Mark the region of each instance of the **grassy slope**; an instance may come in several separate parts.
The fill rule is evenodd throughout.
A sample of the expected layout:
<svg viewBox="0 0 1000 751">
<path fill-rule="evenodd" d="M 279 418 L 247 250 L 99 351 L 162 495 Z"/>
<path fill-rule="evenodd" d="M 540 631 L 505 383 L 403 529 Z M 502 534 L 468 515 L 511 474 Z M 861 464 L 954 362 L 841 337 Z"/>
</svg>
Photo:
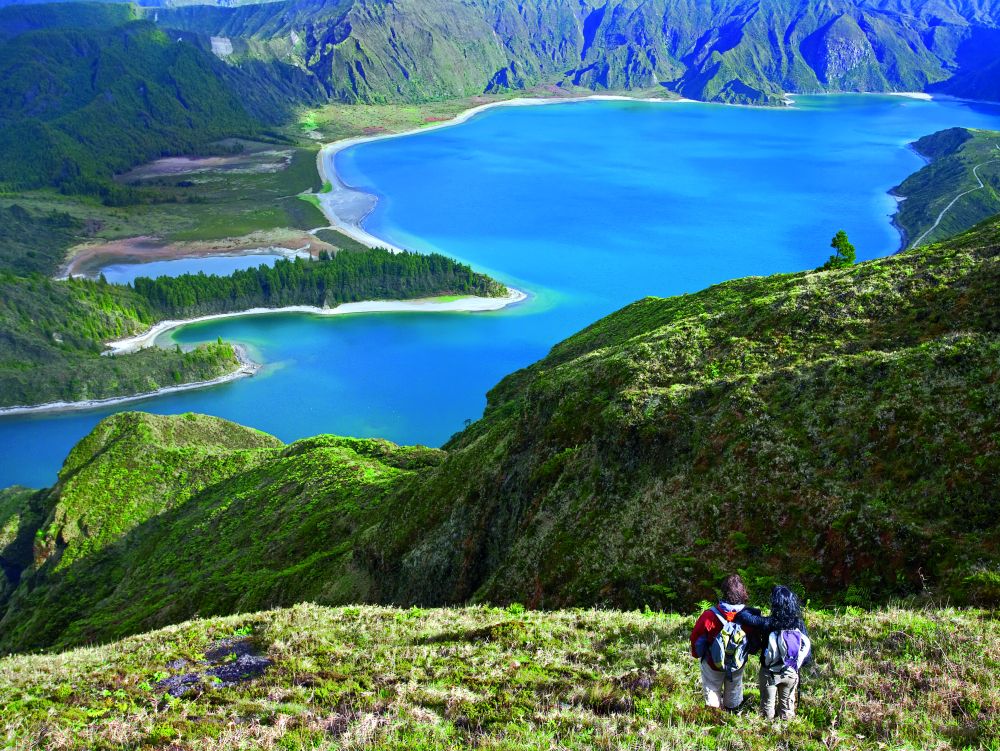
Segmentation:
<svg viewBox="0 0 1000 751">
<path fill-rule="evenodd" d="M 580 605 L 687 608 L 710 593 L 719 576 L 735 564 L 761 594 L 776 579 L 793 582 L 817 601 L 860 603 L 925 591 L 963 602 L 994 602 L 1000 590 L 995 482 L 1000 468 L 997 383 L 1000 220 L 947 243 L 836 271 L 735 280 L 694 295 L 637 302 L 560 344 L 541 362 L 504 380 L 491 394 L 486 415 L 447 446 L 448 454 L 402 474 L 364 445 L 388 455 L 425 456 L 421 451 L 320 436 L 267 455 L 254 470 L 185 496 L 191 500 L 126 531 L 122 541 L 58 566 L 53 560 L 36 568 L 6 605 L 0 648 L 22 649 L 109 638 L 192 616 L 309 600 L 330 604 L 369 601 L 429 604 L 477 599 L 549 607 Z M 100 439 L 88 440 L 77 463 L 87 473 L 125 474 L 133 484 L 159 488 L 174 450 L 167 441 L 149 449 L 164 452 L 163 460 L 127 464 Z M 86 484 L 67 501 L 69 467 L 55 491 L 45 496 L 47 510 L 120 502 Z M 102 533 L 64 513 L 59 524 L 39 523 L 25 534 L 40 540 L 59 539 L 62 525 Z M 47 548 L 36 547 L 34 560 L 45 562 Z"/>
<path fill-rule="evenodd" d="M 953 128 L 923 137 L 913 144 L 915 150 L 930 161 L 927 165 L 893 189 L 893 193 L 906 199 L 900 206 L 894 221 L 905 231 L 907 245 L 914 243 L 932 227 L 938 216 L 959 194 L 975 189 L 979 184 L 973 173 L 973 168 L 981 164 L 977 172 L 985 187 L 969 193 L 958 200 L 946 213 L 938 226 L 923 239 L 924 244 L 954 236 L 1000 211 L 1000 132 Z"/>
<path fill-rule="evenodd" d="M 992 602 L 1000 579 L 996 490 L 1000 474 L 998 362 L 1000 355 L 1000 221 L 993 220 L 951 241 L 841 270 L 734 280 L 693 295 L 638 301 L 561 343 L 541 362 L 506 378 L 489 395 L 485 416 L 445 446 L 450 458 L 419 487 L 399 494 L 398 505 L 364 550 L 389 601 L 437 603 L 476 598 L 497 602 L 517 600 L 548 608 L 571 604 L 682 606 L 706 595 L 735 558 L 753 585 L 764 591 L 775 578 L 796 582 L 813 597 L 857 601 L 929 587 L 944 596 Z"/>
<path fill-rule="evenodd" d="M 370 587 L 351 553 L 353 537 L 371 526 L 386 494 L 400 482 L 439 463 L 442 452 L 423 448 L 401 448 L 387 442 L 322 436 L 283 447 L 276 440 L 217 419 L 191 415 L 178 419 L 133 413 L 109 418 L 72 452 L 52 493 L 41 493 L 32 502 L 39 511 L 26 519 L 21 534 L 35 540 L 32 555 L 8 556 L 7 566 L 23 571 L 24 585 L 10 602 L 0 628 L 2 645 L 73 643 L 149 629 L 199 613 L 225 613 L 293 603 L 306 599 L 347 601 L 364 600 Z"/>
<path fill-rule="evenodd" d="M 687 654 L 687 634 L 694 617 L 583 610 L 527 613 L 487 608 L 451 610 L 399 610 L 365 607 L 334 609 L 305 605 L 285 610 L 190 622 L 103 647 L 50 656 L 8 658 L 0 661 L 0 720 L 14 748 L 87 749 L 365 749 L 633 749 L 903 749 L 992 748 L 1000 731 L 1000 692 L 994 679 L 1000 660 L 1000 628 L 992 612 L 951 610 L 810 612 L 807 619 L 817 647 L 817 664 L 805 672 L 798 719 L 769 725 L 750 713 L 737 717 L 702 708 L 696 664 Z M 206 678 L 181 699 L 168 698 L 156 683 L 171 676 L 201 672 L 225 661 L 212 652 L 220 639 L 246 640 L 273 663 L 260 678 L 218 689 Z M 754 698 L 757 692 L 751 680 L 747 693 Z"/>
</svg>

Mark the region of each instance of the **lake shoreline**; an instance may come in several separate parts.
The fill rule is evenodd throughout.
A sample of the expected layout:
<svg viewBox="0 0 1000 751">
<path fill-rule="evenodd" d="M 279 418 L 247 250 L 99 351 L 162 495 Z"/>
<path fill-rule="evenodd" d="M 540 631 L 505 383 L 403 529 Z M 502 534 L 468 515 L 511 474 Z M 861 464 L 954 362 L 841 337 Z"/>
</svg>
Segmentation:
<svg viewBox="0 0 1000 751">
<path fill-rule="evenodd" d="M 450 119 L 395 133 L 382 133 L 345 138 L 323 145 L 317 155 L 317 166 L 321 179 L 331 187 L 326 192 L 314 193 L 321 210 L 330 223 L 330 227 L 367 246 L 384 248 L 395 253 L 407 251 L 413 252 L 414 248 L 403 248 L 376 237 L 363 228 L 363 222 L 377 206 L 379 196 L 358 189 L 346 183 L 336 170 L 335 161 L 336 155 L 345 149 L 366 143 L 393 138 L 399 138 L 463 124 L 482 112 L 499 107 L 568 104 L 596 101 L 609 101 L 672 104 L 697 102 L 684 98 L 631 97 L 622 95 L 596 95 L 561 97 L 524 97 L 476 105 L 459 113 Z"/>
<path fill-rule="evenodd" d="M 167 332 L 193 324 L 224 319 L 260 315 L 291 314 L 325 316 L 378 313 L 441 312 L 468 313 L 496 311 L 526 300 L 529 295 L 516 289 L 508 287 L 508 295 L 494 298 L 466 296 L 455 299 L 427 298 L 412 300 L 381 300 L 343 303 L 333 308 L 321 308 L 313 306 L 287 306 L 280 308 L 254 308 L 242 311 L 208 315 L 189 319 L 161 321 L 142 334 L 106 343 L 109 349 L 101 354 L 108 356 L 126 355 L 155 345 L 157 339 Z M 250 358 L 244 345 L 233 344 L 240 365 L 236 370 L 213 379 L 166 387 L 137 394 L 92 400 L 50 402 L 37 405 L 20 405 L 0 408 L 0 418 L 9 416 L 96 409 L 190 390 L 208 388 L 255 375 L 264 366 Z"/>
<path fill-rule="evenodd" d="M 109 406 L 154 398 L 169 394 L 211 387 L 254 376 L 263 366 L 250 358 L 244 345 L 233 344 L 233 348 L 240 366 L 235 370 L 212 379 L 165 387 L 148 392 L 124 396 L 90 400 L 49 402 L 44 404 L 6 407 L 0 407 L 0 418 L 10 416 L 43 413 L 80 411 L 104 408 Z"/>
<path fill-rule="evenodd" d="M 408 300 L 382 300 L 349 302 L 330 308 L 301 305 L 272 308 L 262 307 L 227 313 L 212 314 L 188 319 L 160 321 L 142 334 L 106 343 L 109 349 L 102 354 L 113 356 L 131 353 L 154 345 L 156 339 L 168 331 L 194 324 L 224 319 L 261 315 L 286 314 L 307 314 L 321 316 L 356 314 L 413 312 L 487 312 L 499 310 L 523 301 L 529 296 L 520 290 L 508 287 L 508 295 L 500 297 L 465 296 L 454 300 L 443 300 L 439 298 L 424 298 Z"/>
<path fill-rule="evenodd" d="M 314 193 L 321 210 L 330 223 L 330 228 L 370 247 L 381 247 L 395 253 L 415 250 L 398 246 L 381 239 L 364 229 L 363 222 L 376 208 L 380 196 L 359 189 L 346 183 L 336 170 L 335 159 L 338 153 L 354 146 L 386 139 L 404 137 L 462 124 L 484 111 L 505 106 L 533 106 L 578 103 L 593 101 L 618 101 L 668 104 L 691 103 L 713 103 L 683 98 L 631 97 L 627 95 L 595 95 L 556 97 L 523 97 L 471 106 L 450 119 L 394 133 L 382 133 L 344 138 L 321 146 L 317 156 L 317 168 L 322 180 L 331 187 L 326 192 Z M 851 93 L 881 95 L 924 101 L 939 99 L 976 103 L 976 100 L 968 100 L 946 95 L 923 92 L 845 92 Z M 886 193 L 897 200 L 897 209 L 890 217 L 890 224 L 899 234 L 900 244 L 895 253 L 905 251 L 908 242 L 907 231 L 897 222 L 898 210 L 898 197 L 892 188 Z M 787 108 L 794 108 L 796 93 L 790 93 L 784 97 Z M 807 96 L 837 95 L 844 92 L 823 92 Z M 714 103 L 726 106 L 744 106 L 755 107 L 760 105 L 730 105 L 726 103 Z"/>
</svg>

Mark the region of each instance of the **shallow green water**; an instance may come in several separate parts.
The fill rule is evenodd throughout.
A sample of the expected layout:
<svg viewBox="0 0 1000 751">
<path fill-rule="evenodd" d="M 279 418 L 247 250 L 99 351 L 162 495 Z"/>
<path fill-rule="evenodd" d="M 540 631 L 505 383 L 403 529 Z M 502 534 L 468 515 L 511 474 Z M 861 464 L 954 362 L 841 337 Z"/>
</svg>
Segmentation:
<svg viewBox="0 0 1000 751">
<path fill-rule="evenodd" d="M 675 295 L 734 277 L 814 268 L 829 255 L 828 240 L 838 228 L 847 230 L 864 260 L 896 251 L 900 239 L 889 222 L 895 203 L 886 192 L 922 163 L 905 145 L 920 136 L 955 125 L 1000 129 L 1000 107 L 858 95 L 798 98 L 795 109 L 775 110 L 708 105 L 595 102 L 489 110 L 461 126 L 357 146 L 338 155 L 338 167 L 348 182 L 382 196 L 365 227 L 399 246 L 446 252 L 533 294 L 529 302 L 501 312 L 468 314 L 377 314 L 323 318 L 298 315 L 254 317 L 186 327 L 176 337 L 185 344 L 222 337 L 248 343 L 268 365 L 258 377 L 216 388 L 153 399 L 120 407 L 170 413 L 192 410 L 218 415 L 271 432 L 287 440 L 327 431 L 438 445 L 483 411 L 486 391 L 506 374 L 543 356 L 553 344 L 602 316 L 644 295 Z M 80 413 L 0 419 L 0 487 L 16 482 L 38 486 L 49 484 L 69 448 L 111 409 Z"/>
</svg>

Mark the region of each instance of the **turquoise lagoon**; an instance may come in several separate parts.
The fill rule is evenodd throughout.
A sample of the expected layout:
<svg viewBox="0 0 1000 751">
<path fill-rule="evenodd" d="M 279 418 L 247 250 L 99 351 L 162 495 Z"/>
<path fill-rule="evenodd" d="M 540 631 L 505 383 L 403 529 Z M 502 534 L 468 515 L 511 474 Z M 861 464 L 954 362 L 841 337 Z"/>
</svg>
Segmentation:
<svg viewBox="0 0 1000 751">
<path fill-rule="evenodd" d="M 174 338 L 185 345 L 221 337 L 246 343 L 266 365 L 260 376 L 221 386 L 135 402 L 118 407 L 172 414 L 190 410 L 221 416 L 274 433 L 285 440 L 326 432 L 438 445 L 483 411 L 486 392 L 503 376 L 544 356 L 552 345 L 600 317 L 642 296 L 686 293 L 734 277 L 814 268 L 830 254 L 829 239 L 837 229 L 847 229 L 863 260 L 896 252 L 901 241 L 890 221 L 896 203 L 886 192 L 923 163 L 906 145 L 921 136 L 952 125 L 1000 129 L 1000 107 L 954 101 L 924 101 L 900 97 L 849 95 L 796 98 L 796 107 L 782 110 L 683 103 L 580 102 L 538 107 L 500 107 L 481 113 L 463 125 L 362 144 L 339 153 L 336 165 L 347 182 L 381 197 L 364 226 L 372 233 L 400 246 L 445 252 L 532 294 L 528 301 L 503 311 L 487 313 L 377 314 L 322 317 L 288 314 L 217 321 L 179 329 Z M 38 487 L 50 484 L 69 448 L 112 409 L 0 418 L 0 487 L 15 483 Z"/>
</svg>

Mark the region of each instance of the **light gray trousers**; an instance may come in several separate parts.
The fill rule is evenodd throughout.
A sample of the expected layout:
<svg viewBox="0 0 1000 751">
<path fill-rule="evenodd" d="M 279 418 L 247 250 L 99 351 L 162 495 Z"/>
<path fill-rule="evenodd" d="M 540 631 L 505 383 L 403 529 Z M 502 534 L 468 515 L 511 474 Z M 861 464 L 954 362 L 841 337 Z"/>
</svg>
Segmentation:
<svg viewBox="0 0 1000 751">
<path fill-rule="evenodd" d="M 783 672 L 776 674 L 762 666 L 759 673 L 759 680 L 761 711 L 765 718 L 774 720 L 776 713 L 780 719 L 790 719 L 795 715 L 796 707 L 796 697 L 799 680 L 799 672 L 787 667 Z"/>
</svg>

